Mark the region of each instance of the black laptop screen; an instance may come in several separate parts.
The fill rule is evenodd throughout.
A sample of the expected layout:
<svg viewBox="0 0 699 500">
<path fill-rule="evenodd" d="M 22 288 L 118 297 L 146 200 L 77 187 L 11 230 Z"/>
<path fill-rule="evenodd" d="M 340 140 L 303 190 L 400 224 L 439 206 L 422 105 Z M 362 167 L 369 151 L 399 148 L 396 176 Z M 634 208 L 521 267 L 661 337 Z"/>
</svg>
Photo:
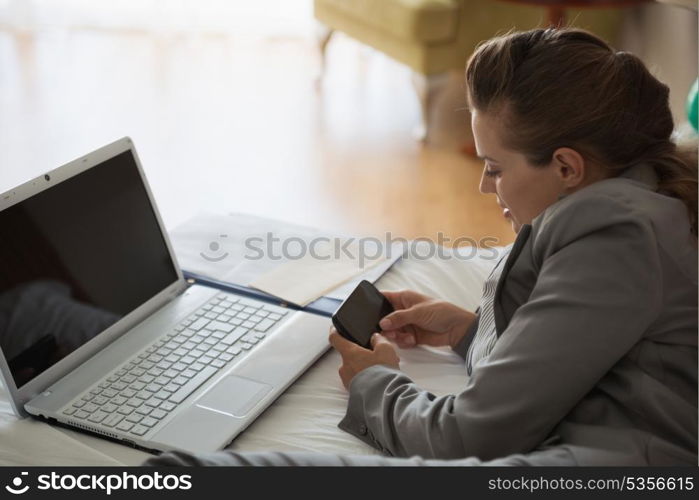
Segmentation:
<svg viewBox="0 0 699 500">
<path fill-rule="evenodd" d="M 137 167 L 132 153 L 127 151 L 0 212 L 0 345 L 18 388 L 35 377 L 177 280 L 177 274 Z"/>
</svg>

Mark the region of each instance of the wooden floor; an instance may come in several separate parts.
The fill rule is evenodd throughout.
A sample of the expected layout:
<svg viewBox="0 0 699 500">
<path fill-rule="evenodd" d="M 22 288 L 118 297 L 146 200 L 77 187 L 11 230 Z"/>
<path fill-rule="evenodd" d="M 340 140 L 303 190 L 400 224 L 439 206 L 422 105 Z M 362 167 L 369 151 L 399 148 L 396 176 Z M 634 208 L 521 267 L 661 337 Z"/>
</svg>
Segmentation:
<svg viewBox="0 0 699 500">
<path fill-rule="evenodd" d="M 175 34 L 82 28 L 19 31 L 6 27 L 0 30 L 0 192 L 126 134 L 133 138 L 167 226 L 172 228 L 200 210 L 248 212 L 357 235 L 437 239 L 440 232 L 448 239 L 496 237 L 499 245 L 510 243 L 515 237 L 492 196 L 478 193 L 481 162 L 464 157 L 457 149 L 468 137 L 468 115 L 464 108 L 461 75 L 457 74 L 435 110 L 435 144 L 425 148 L 413 140 L 412 131 L 418 120 L 418 105 L 412 92 L 409 70 L 384 56 L 340 35 L 330 43 L 325 77 L 318 86 L 319 56 L 311 38 L 237 38 L 233 35 Z"/>
</svg>

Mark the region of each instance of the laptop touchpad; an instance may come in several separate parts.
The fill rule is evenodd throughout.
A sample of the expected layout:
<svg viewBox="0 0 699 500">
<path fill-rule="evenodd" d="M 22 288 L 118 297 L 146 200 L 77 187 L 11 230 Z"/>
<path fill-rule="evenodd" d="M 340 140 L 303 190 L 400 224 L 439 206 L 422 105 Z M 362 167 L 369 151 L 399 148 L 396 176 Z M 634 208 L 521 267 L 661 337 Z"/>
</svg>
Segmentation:
<svg viewBox="0 0 699 500">
<path fill-rule="evenodd" d="M 236 417 L 243 417 L 273 388 L 270 385 L 250 379 L 245 378 L 233 375 L 230 375 L 220 380 L 215 386 L 195 402 L 197 406 L 217 412 Z"/>
</svg>

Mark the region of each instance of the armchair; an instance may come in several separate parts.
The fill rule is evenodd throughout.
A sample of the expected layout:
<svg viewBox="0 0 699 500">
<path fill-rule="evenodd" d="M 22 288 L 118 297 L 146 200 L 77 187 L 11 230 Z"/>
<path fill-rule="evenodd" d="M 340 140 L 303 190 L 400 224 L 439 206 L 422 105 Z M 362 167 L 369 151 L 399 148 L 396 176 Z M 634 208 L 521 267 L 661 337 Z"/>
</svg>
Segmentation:
<svg viewBox="0 0 699 500">
<path fill-rule="evenodd" d="M 545 8 L 491 0 L 314 0 L 314 17 L 326 27 L 319 41 L 324 62 L 326 47 L 334 32 L 339 31 L 386 54 L 411 68 L 413 72 L 413 83 L 420 102 L 421 122 L 417 128 L 417 137 L 422 140 L 428 140 L 430 110 L 432 102 L 447 80 L 444 76 L 452 70 L 463 71 L 468 58 L 479 42 L 510 29 L 529 29 L 546 23 L 549 14 Z M 566 11 L 570 24 L 588 29 L 613 42 L 622 18 L 618 9 L 594 10 L 571 10 Z"/>
</svg>

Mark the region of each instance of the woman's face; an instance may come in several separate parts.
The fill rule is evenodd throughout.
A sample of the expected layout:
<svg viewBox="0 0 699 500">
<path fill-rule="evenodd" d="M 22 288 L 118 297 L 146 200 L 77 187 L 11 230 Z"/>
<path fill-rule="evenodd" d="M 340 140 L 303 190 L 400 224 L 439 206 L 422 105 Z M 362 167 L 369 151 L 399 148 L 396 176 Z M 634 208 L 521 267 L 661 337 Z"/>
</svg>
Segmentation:
<svg viewBox="0 0 699 500">
<path fill-rule="evenodd" d="M 503 208 L 503 216 L 510 220 L 514 231 L 518 232 L 523 224 L 531 224 L 532 220 L 546 208 L 557 201 L 559 196 L 565 189 L 553 165 L 541 167 L 530 165 L 523 154 L 505 148 L 500 139 L 501 134 L 500 130 L 501 122 L 497 114 L 485 114 L 472 110 L 472 126 L 477 154 L 485 162 L 480 184 L 480 191 L 485 194 L 490 193 L 496 194 L 498 204 Z"/>
</svg>

